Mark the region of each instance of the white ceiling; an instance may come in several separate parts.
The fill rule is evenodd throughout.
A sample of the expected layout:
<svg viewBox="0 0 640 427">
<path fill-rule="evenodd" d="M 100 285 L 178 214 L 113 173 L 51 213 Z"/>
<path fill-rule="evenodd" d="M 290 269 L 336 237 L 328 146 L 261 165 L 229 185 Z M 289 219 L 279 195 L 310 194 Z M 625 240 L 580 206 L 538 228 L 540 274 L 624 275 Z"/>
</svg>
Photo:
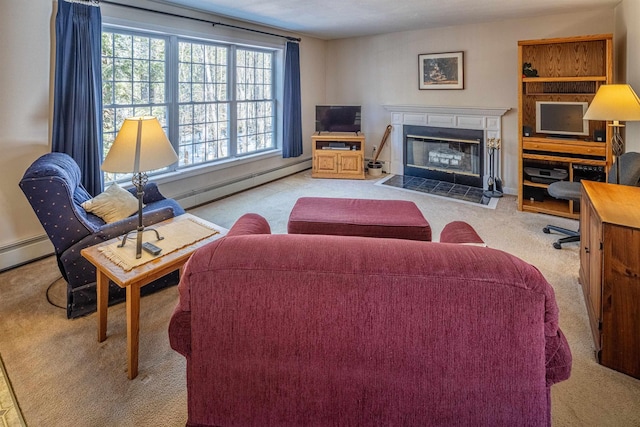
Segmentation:
<svg viewBox="0 0 640 427">
<path fill-rule="evenodd" d="M 155 0 L 162 3 L 168 3 L 198 10 L 206 11 L 218 15 L 261 24 L 278 29 L 286 30 L 301 35 L 313 36 L 323 39 L 334 39 L 378 34 L 409 30 L 448 26 L 552 14 L 569 13 L 573 11 L 615 6 L 621 0 Z"/>
</svg>

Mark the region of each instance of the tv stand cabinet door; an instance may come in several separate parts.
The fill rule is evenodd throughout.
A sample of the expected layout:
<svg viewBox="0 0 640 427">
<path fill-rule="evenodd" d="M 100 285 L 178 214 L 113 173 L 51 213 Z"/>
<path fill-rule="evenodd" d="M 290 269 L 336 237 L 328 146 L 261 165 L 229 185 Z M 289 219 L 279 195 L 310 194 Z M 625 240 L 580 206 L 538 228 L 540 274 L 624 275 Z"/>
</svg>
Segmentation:
<svg viewBox="0 0 640 427">
<path fill-rule="evenodd" d="M 339 173 L 344 174 L 349 174 L 358 175 L 355 177 L 358 177 L 364 173 L 364 166 L 362 154 L 360 151 L 352 153 L 343 153 L 339 154 Z"/>
<path fill-rule="evenodd" d="M 338 163 L 338 154 L 334 151 L 329 150 L 325 151 L 319 150 L 315 152 L 313 161 L 313 165 L 312 176 L 320 176 L 324 174 L 339 174 Z"/>
</svg>

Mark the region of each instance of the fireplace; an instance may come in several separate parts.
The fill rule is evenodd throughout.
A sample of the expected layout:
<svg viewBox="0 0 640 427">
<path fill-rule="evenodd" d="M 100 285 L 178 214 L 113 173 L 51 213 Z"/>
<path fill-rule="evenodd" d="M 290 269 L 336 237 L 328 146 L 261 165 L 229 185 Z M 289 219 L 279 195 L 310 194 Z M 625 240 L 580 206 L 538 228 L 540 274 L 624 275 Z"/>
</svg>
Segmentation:
<svg viewBox="0 0 640 427">
<path fill-rule="evenodd" d="M 419 177 L 465 185 L 474 187 L 483 188 L 484 162 L 484 132 L 480 130 L 443 128 L 434 127 L 405 125 L 403 129 L 404 141 L 404 171 L 403 175 Z"/>
<path fill-rule="evenodd" d="M 450 142 L 442 143 L 443 152 L 434 153 L 431 160 L 441 159 L 437 168 L 430 164 L 428 153 L 425 162 L 416 164 L 418 171 L 410 173 L 422 173 L 426 170 L 436 173 L 445 172 L 450 172 L 454 174 L 453 179 L 460 180 L 466 175 L 457 168 L 461 168 L 461 163 L 470 169 L 472 175 L 479 175 L 480 182 L 478 187 L 486 189 L 489 176 L 485 166 L 489 164 L 488 157 L 488 152 L 485 148 L 486 143 L 490 138 L 502 139 L 502 117 L 510 108 L 451 106 L 391 105 L 384 105 L 385 109 L 391 113 L 392 130 L 388 157 L 382 159 L 384 163 L 383 169 L 393 175 L 404 175 L 407 156 L 411 160 L 410 164 L 416 163 L 413 153 L 407 154 L 404 127 L 432 128 L 443 132 L 456 131 L 462 131 L 462 134 L 455 134 L 451 139 L 455 139 L 475 141 L 479 139 L 478 144 L 470 143 L 477 146 L 477 153 L 472 153 L 473 149 L 468 147 L 461 151 L 466 155 L 454 153 L 459 147 L 451 147 Z M 501 166 L 499 160 L 495 170 L 496 176 L 500 176 Z M 440 134 L 438 138 L 449 138 L 448 136 Z M 417 137 L 412 144 L 418 147 Z M 449 165 L 445 163 L 449 158 Z M 467 131 L 474 132 L 468 135 Z"/>
</svg>

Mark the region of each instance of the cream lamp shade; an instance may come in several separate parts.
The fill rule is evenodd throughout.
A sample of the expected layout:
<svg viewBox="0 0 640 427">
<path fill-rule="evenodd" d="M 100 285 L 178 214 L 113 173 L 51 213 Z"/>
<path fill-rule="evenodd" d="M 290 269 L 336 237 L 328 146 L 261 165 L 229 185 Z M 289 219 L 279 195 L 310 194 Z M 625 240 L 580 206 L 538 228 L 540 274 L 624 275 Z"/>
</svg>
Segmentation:
<svg viewBox="0 0 640 427">
<path fill-rule="evenodd" d="M 166 136 L 157 118 L 149 116 L 126 118 L 101 167 L 103 171 L 123 173 L 137 173 L 151 171 L 165 167 L 177 161 L 178 157 Z"/>
<path fill-rule="evenodd" d="M 636 121 L 640 120 L 640 100 L 630 85 L 626 84 L 611 84 L 607 85 L 602 85 L 598 90 L 583 118 L 586 120 L 593 120 L 612 121 L 616 122 L 623 121 Z"/>
<path fill-rule="evenodd" d="M 583 118 L 586 120 L 593 120 L 610 121 L 613 123 L 608 125 L 613 128 L 611 140 L 611 148 L 616 164 L 618 157 L 624 153 L 624 142 L 619 129 L 624 126 L 619 121 L 636 121 L 640 120 L 640 100 L 630 85 L 626 84 L 611 84 L 600 86 L 589 107 Z M 615 168 L 616 174 L 615 184 L 620 182 L 620 166 Z"/>
</svg>

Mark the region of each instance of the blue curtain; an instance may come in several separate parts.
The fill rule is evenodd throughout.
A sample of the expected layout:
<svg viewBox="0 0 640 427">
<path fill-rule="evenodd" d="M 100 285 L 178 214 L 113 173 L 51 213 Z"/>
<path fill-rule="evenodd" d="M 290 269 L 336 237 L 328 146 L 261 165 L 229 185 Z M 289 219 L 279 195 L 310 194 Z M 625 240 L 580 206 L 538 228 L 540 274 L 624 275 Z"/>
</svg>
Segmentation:
<svg viewBox="0 0 640 427">
<path fill-rule="evenodd" d="M 56 52 L 53 125 L 52 134 L 52 151 L 65 153 L 71 156 L 79 165 L 82 175 L 82 184 L 91 195 L 95 196 L 103 190 L 103 182 L 100 167 L 102 156 L 102 107 L 101 48 L 101 10 L 92 2 L 69 2 L 65 0 L 59 0 L 56 21 Z"/>
<path fill-rule="evenodd" d="M 303 154 L 302 126 L 301 117 L 300 71 L 299 50 L 299 43 L 289 41 L 286 45 L 284 79 L 284 90 L 283 111 L 284 115 L 283 142 L 283 158 L 297 157 Z"/>
</svg>

